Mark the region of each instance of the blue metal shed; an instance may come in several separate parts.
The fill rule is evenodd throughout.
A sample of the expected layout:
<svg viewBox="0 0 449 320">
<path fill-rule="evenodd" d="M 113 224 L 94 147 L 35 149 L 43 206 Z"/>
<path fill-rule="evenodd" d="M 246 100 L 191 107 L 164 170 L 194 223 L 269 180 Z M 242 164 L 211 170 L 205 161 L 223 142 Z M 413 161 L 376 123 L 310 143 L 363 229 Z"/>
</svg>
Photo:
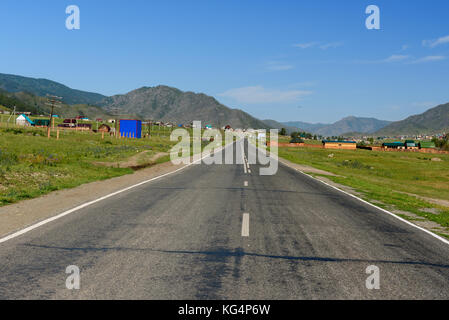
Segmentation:
<svg viewBox="0 0 449 320">
<path fill-rule="evenodd" d="M 135 120 L 123 119 L 121 120 L 120 121 L 120 135 L 121 137 L 134 138 L 139 138 L 139 140 L 142 136 L 142 121 L 140 120 Z"/>
</svg>

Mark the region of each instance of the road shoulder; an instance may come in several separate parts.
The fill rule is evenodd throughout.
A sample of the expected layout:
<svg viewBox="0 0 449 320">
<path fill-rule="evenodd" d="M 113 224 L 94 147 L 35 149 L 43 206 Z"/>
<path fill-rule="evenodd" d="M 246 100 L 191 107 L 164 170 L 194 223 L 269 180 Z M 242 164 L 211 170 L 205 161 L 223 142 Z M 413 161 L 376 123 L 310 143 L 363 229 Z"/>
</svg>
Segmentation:
<svg viewBox="0 0 449 320">
<path fill-rule="evenodd" d="M 308 166 L 294 163 L 283 158 L 279 157 L 279 162 L 292 169 L 300 172 L 331 186 L 356 197 L 362 199 L 366 198 L 363 193 L 357 191 L 350 187 L 332 181 L 329 177 L 336 176 L 335 174 Z M 406 220 L 416 226 L 443 237 L 449 238 L 449 230 L 437 223 L 416 215 L 412 213 L 398 210 L 396 208 L 390 207 L 379 201 L 371 199 L 365 199 L 365 201 L 376 207 L 386 207 L 386 210 L 398 217 Z"/>
<path fill-rule="evenodd" d="M 165 162 L 151 167 L 136 171 L 132 174 L 122 176 L 106 180 L 89 183 L 70 189 L 66 189 L 53 192 L 37 198 L 21 201 L 17 203 L 6 206 L 0 207 L 0 237 L 2 237 L 46 219 L 57 215 L 64 211 L 74 208 L 80 205 L 142 182 L 180 169 L 186 167 L 186 165 L 175 165 L 170 162 Z"/>
</svg>

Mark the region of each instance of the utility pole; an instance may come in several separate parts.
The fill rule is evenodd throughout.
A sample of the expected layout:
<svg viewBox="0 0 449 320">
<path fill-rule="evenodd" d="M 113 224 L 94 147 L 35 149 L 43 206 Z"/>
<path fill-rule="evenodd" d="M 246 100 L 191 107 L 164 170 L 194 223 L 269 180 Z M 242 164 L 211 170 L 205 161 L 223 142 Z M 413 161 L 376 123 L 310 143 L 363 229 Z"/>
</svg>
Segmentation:
<svg viewBox="0 0 449 320">
<path fill-rule="evenodd" d="M 118 137 L 118 133 L 117 129 L 118 130 L 117 126 L 118 122 L 118 116 L 119 108 L 112 108 L 111 110 L 113 117 L 114 115 L 115 121 L 114 120 L 115 124 L 115 136 L 116 138 Z"/>
<path fill-rule="evenodd" d="M 12 116 L 14 119 L 16 112 L 16 106 L 14 106 L 13 110 L 9 118 L 8 119 L 7 123 L 7 127 L 9 127 L 9 123 Z"/>
<path fill-rule="evenodd" d="M 54 127 L 54 121 L 53 117 L 54 111 L 54 107 L 59 106 L 60 106 L 62 98 L 57 96 L 47 94 L 47 101 L 46 105 L 52 106 L 51 107 L 50 119 L 47 130 L 47 134 L 48 138 L 50 138 L 52 122 Z"/>
</svg>

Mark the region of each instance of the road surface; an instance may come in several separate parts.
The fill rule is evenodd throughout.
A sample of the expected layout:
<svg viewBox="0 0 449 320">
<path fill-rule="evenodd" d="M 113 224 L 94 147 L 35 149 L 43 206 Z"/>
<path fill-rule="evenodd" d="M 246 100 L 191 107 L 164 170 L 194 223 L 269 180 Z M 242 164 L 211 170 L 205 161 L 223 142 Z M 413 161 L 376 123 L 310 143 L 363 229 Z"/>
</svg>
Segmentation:
<svg viewBox="0 0 449 320">
<path fill-rule="evenodd" d="M 193 165 L 181 171 L 97 203 L 33 230 L 21 236 L 0 244 L 0 299 L 437 299 L 449 299 L 449 245 L 375 208 L 282 165 L 275 176 L 259 176 L 260 165 L 229 165 Z M 80 268 L 80 290 L 66 289 L 66 268 L 72 264 Z M 380 290 L 366 288 L 367 267 L 375 265 L 379 268 Z M 245 146 L 246 157 L 255 151 Z M 231 148 L 241 148 L 235 144 Z"/>
</svg>

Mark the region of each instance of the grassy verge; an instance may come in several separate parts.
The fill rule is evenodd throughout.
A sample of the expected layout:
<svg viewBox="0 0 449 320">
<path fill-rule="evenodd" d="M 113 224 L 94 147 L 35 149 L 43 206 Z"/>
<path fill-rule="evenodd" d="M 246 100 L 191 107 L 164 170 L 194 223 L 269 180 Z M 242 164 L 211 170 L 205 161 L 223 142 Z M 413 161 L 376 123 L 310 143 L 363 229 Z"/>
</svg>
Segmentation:
<svg viewBox="0 0 449 320">
<path fill-rule="evenodd" d="M 372 202 L 381 207 L 391 210 L 410 212 L 419 217 L 435 222 L 449 230 L 449 209 L 444 202 L 449 200 L 449 155 L 440 155 L 393 152 L 380 152 L 361 150 L 354 151 L 344 150 L 332 150 L 308 148 L 279 148 L 279 156 L 295 163 L 307 165 L 333 173 L 338 175 L 325 177 L 337 183 L 348 186 L 352 188 L 363 195 L 364 199 Z M 415 218 L 406 215 L 402 215 L 411 221 Z"/>
<path fill-rule="evenodd" d="M 131 173 L 133 169 L 102 166 L 95 165 L 95 162 L 118 162 L 144 151 L 148 151 L 148 156 L 154 155 L 161 152 L 168 152 L 175 143 L 169 141 L 169 137 L 153 137 L 149 139 L 116 139 L 107 135 L 103 141 L 100 134 L 73 131 L 60 133 L 60 139 L 56 140 L 54 132 L 51 139 L 47 139 L 45 129 L 5 128 L 0 128 L 0 206 L 35 197 L 57 190 L 74 187 L 89 182 L 106 179 Z M 157 159 L 157 163 L 169 161 L 169 155 Z"/>
</svg>

